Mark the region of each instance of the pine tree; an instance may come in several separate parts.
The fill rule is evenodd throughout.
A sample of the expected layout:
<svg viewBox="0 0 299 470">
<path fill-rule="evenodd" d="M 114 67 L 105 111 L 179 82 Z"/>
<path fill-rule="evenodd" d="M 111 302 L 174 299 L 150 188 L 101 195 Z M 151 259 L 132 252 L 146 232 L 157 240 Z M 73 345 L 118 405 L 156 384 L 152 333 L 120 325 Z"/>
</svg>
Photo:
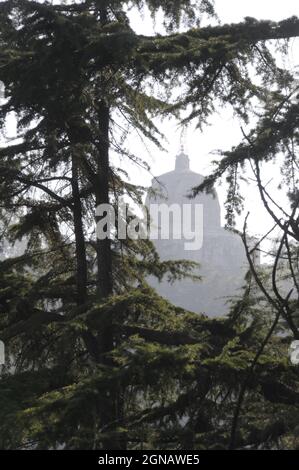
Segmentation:
<svg viewBox="0 0 299 470">
<path fill-rule="evenodd" d="M 252 420 L 239 423 L 237 445 L 268 445 L 287 433 L 284 423 L 290 407 L 298 402 L 297 380 L 293 370 L 267 343 L 261 352 L 259 348 L 273 312 L 260 318 L 257 326 L 254 302 L 247 293 L 227 319 L 212 320 L 172 306 L 150 289 L 146 281 L 148 275 L 167 276 L 170 281 L 192 273 L 192 265 L 184 261 L 161 262 L 150 242 L 145 240 L 99 240 L 90 228 L 97 222 L 96 207 L 100 204 L 116 204 L 125 194 L 137 203 L 142 199 L 143 187 L 129 183 L 111 162 L 110 155 L 113 148 L 126 158 L 142 163 L 141 158 L 126 151 L 117 138 L 117 114 L 160 148 L 162 137 L 154 122 L 156 116 L 178 115 L 180 111 L 192 108 L 187 119 L 199 119 L 200 127 L 213 111 L 215 102 L 230 103 L 243 119 L 248 119 L 247 100 L 261 98 L 264 88 L 253 83 L 248 70 L 253 64 L 263 80 L 291 80 L 274 63 L 265 41 L 272 39 L 284 39 L 299 35 L 299 20 L 292 18 L 278 24 L 247 19 L 243 24 L 200 28 L 198 24 L 202 13 L 215 14 L 210 1 L 197 2 L 133 1 L 136 8 L 149 7 L 153 15 L 162 7 L 165 17 L 166 35 L 152 37 L 137 35 L 131 27 L 126 12 L 127 2 L 98 0 L 66 5 L 12 0 L 0 3 L 1 79 L 5 85 L 6 99 L 0 110 L 2 127 L 11 113 L 15 113 L 18 126 L 18 140 L 0 149 L 0 184 L 1 214 L 4 221 L 13 220 L 9 225 L 9 240 L 26 239 L 26 249 L 23 254 L 3 260 L 0 265 L 0 338 L 6 343 L 11 359 L 1 377 L 0 439 L 2 448 L 102 448 L 107 449 L 140 448 L 199 448 L 226 447 L 230 441 L 231 410 L 245 381 L 251 391 L 245 412 Z M 185 89 L 176 100 L 167 92 L 165 102 L 151 92 L 151 85 L 158 84 L 161 90 L 184 82 Z M 273 409 L 285 403 L 280 422 L 272 419 Z M 286 347 L 276 337 L 277 352 Z M 192 27 L 181 33 L 178 28 L 184 23 Z M 260 367 L 251 371 L 255 359 Z M 263 411 L 263 420 L 257 417 Z"/>
</svg>

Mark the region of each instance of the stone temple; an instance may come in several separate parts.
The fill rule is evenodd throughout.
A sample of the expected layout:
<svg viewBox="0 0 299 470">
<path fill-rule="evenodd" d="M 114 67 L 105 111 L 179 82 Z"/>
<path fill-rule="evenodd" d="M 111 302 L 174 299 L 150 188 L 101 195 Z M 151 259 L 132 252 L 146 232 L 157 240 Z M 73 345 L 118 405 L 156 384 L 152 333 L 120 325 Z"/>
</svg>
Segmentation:
<svg viewBox="0 0 299 470">
<path fill-rule="evenodd" d="M 194 312 L 204 313 L 211 317 L 224 315 L 229 309 L 228 301 L 232 298 L 240 296 L 245 274 L 248 267 L 245 252 L 241 238 L 236 234 L 225 229 L 221 225 L 220 205 L 216 191 L 212 194 L 201 193 L 194 198 L 188 197 L 192 188 L 197 186 L 204 180 L 203 176 L 190 170 L 189 157 L 182 151 L 176 158 L 175 167 L 173 171 L 163 174 L 153 179 L 151 188 L 148 193 L 146 203 L 148 207 L 152 204 L 165 204 L 169 207 L 178 203 L 181 207 L 185 204 L 197 205 L 202 204 L 203 212 L 203 240 L 201 248 L 193 251 L 185 249 L 185 239 L 159 239 L 153 241 L 162 260 L 172 260 L 185 259 L 197 262 L 200 266 L 196 273 L 202 277 L 202 281 L 194 281 L 190 279 L 184 279 L 171 284 L 165 280 L 160 283 L 151 278 L 149 282 L 158 292 L 162 296 L 166 298 L 174 304 Z"/>
</svg>

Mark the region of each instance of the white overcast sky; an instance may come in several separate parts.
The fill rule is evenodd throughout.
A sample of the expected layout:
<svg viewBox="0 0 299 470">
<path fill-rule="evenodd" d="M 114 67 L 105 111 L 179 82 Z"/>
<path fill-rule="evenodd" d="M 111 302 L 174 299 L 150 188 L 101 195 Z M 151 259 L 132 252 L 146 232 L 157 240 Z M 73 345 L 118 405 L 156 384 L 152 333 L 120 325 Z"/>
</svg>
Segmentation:
<svg viewBox="0 0 299 470">
<path fill-rule="evenodd" d="M 240 121 L 234 119 L 230 109 L 221 110 L 210 119 L 210 125 L 204 128 L 202 132 L 191 126 L 185 138 L 185 149 L 191 160 L 191 169 L 204 175 L 208 174 L 211 167 L 211 161 L 215 159 L 215 155 L 210 154 L 217 149 L 229 149 L 241 140 Z M 216 11 L 222 24 L 242 21 L 246 16 L 277 21 L 293 16 L 299 16 L 299 0 L 252 0 L 248 1 L 234 0 L 215 0 Z M 164 132 L 168 141 L 166 145 L 167 152 L 161 152 L 149 146 L 147 151 L 137 138 L 130 139 L 130 145 L 135 152 L 147 160 L 151 166 L 152 174 L 156 176 L 173 169 L 175 156 L 178 152 L 180 147 L 180 130 L 175 122 L 161 123 L 161 128 Z M 250 211 L 249 226 L 252 233 L 261 234 L 268 230 L 272 222 L 260 205 L 258 196 L 254 186 L 244 187 L 246 197 L 244 214 L 239 220 L 237 228 L 241 228 L 246 211 Z M 136 13 L 131 13 L 131 18 L 133 29 L 140 34 L 150 34 L 161 31 L 158 20 L 154 29 L 151 21 L 146 15 L 142 18 Z M 285 63 L 286 68 L 299 66 L 299 40 L 290 40 L 290 51 Z M 137 180 L 140 184 L 149 185 L 152 176 L 140 170 L 130 168 L 131 180 Z M 275 179 L 278 175 L 277 167 L 273 166 L 271 170 L 272 176 L 267 169 L 267 183 L 273 176 L 272 189 L 276 189 Z M 225 198 L 225 189 L 223 185 L 218 190 L 218 192 L 222 206 Z M 275 193 L 279 195 L 280 201 L 284 201 L 284 194 Z"/>
<path fill-rule="evenodd" d="M 205 127 L 202 132 L 195 130 L 194 126 L 190 126 L 185 137 L 185 149 L 189 156 L 191 163 L 191 169 L 204 175 L 208 174 L 211 169 L 211 161 L 217 158 L 211 153 L 218 149 L 229 149 L 241 140 L 240 122 L 233 117 L 230 109 L 223 109 L 210 119 L 210 125 Z M 166 152 L 162 152 L 149 144 L 146 149 L 136 135 L 132 135 L 127 143 L 132 151 L 140 157 L 146 159 L 151 166 L 151 174 L 132 166 L 127 162 L 116 162 L 128 170 L 132 182 L 149 186 L 153 175 L 157 176 L 174 168 L 174 161 L 180 147 L 180 129 L 175 121 L 169 122 L 157 123 L 167 138 Z M 294 15 L 299 17 L 299 0 L 215 0 L 216 11 L 222 24 L 227 23 L 240 22 L 247 16 L 253 17 L 257 19 L 266 19 L 278 21 Z M 272 222 L 262 209 L 254 186 L 244 187 L 246 197 L 244 215 L 238 220 L 238 228 L 241 228 L 246 211 L 250 211 L 249 227 L 252 234 L 264 234 L 268 229 Z M 150 17 L 146 14 L 142 17 L 135 11 L 130 13 L 131 25 L 136 32 L 142 34 L 152 34 L 156 32 L 161 32 L 161 22 L 159 25 L 159 15 L 154 28 Z M 290 41 L 290 51 L 286 61 L 286 67 L 298 67 L 299 57 L 299 39 Z M 270 180 L 273 175 L 272 189 L 276 190 L 275 179 L 278 175 L 277 167 L 273 166 L 270 175 L 268 170 L 266 182 Z M 225 197 L 225 184 L 217 188 L 222 208 Z M 8 134 L 13 135 L 15 131 L 14 119 L 10 119 L 8 125 Z M 281 204 L 286 200 L 283 193 L 276 193 L 280 199 Z M 222 209 L 222 218 L 225 213 Z"/>
</svg>

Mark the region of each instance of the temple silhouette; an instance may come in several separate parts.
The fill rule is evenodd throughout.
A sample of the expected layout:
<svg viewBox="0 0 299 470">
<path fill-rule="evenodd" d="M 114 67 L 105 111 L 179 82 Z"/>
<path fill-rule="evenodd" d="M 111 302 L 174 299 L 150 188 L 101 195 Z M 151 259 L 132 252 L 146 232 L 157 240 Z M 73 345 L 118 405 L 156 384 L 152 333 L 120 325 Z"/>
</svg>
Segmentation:
<svg viewBox="0 0 299 470">
<path fill-rule="evenodd" d="M 223 315 L 229 311 L 228 301 L 241 295 L 241 289 L 244 284 L 244 277 L 248 267 L 244 246 L 239 235 L 226 229 L 221 226 L 221 217 L 219 199 L 215 190 L 211 193 L 200 193 L 194 198 L 190 198 L 191 189 L 203 182 L 204 176 L 190 170 L 189 158 L 182 150 L 176 158 L 174 170 L 154 178 L 146 199 L 146 205 L 163 203 L 168 205 L 179 204 L 203 205 L 203 242 L 201 248 L 195 251 L 185 250 L 185 239 L 153 240 L 155 246 L 162 260 L 186 259 L 201 264 L 195 273 L 202 277 L 202 281 L 194 281 L 190 279 L 184 279 L 171 284 L 165 280 L 160 283 L 151 277 L 148 282 L 157 290 L 159 294 L 178 306 L 194 312 L 203 313 L 211 317 Z"/>
</svg>

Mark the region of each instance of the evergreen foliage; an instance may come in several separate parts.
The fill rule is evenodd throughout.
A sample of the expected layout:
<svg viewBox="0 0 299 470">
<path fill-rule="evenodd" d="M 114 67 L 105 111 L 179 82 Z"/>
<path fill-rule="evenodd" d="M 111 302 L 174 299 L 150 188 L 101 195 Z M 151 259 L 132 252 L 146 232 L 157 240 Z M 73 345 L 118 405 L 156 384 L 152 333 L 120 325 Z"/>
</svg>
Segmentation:
<svg viewBox="0 0 299 470">
<path fill-rule="evenodd" d="M 212 2 L 138 0 L 126 1 L 89 0 L 69 4 L 20 0 L 0 2 L 0 80 L 5 84 L 6 98 L 0 109 L 0 119 L 3 130 L 12 112 L 17 120 L 18 139 L 0 148 L 0 185 L 1 217 L 6 228 L 1 238 L 12 243 L 23 239 L 25 252 L 0 261 L 0 339 L 5 342 L 10 357 L 0 379 L 0 447 L 7 449 L 27 448 L 108 449 L 198 449 L 227 448 L 233 440 L 236 447 L 295 447 L 299 396 L 297 369 L 287 361 L 287 338 L 266 333 L 274 328 L 288 328 L 277 317 L 274 306 L 256 292 L 249 278 L 243 297 L 225 319 L 209 319 L 198 313 L 185 312 L 159 297 L 146 283 L 148 275 L 171 280 L 192 275 L 193 265 L 183 260 L 162 262 L 149 241 L 97 240 L 92 229 L 96 222 L 95 207 L 101 203 L 117 203 L 122 196 L 129 196 L 135 203 L 141 200 L 144 188 L 127 182 L 126 175 L 112 165 L 109 154 L 114 151 L 138 164 L 146 165 L 139 156 L 126 151 L 118 134 L 120 123 L 125 122 L 159 147 L 163 139 L 154 119 L 187 111 L 186 122 L 195 118 L 201 127 L 219 103 L 230 105 L 247 122 L 253 100 L 265 100 L 265 84 L 292 84 L 292 77 L 277 67 L 266 42 L 299 36 L 299 20 L 294 17 L 276 24 L 247 18 L 242 24 L 200 27 L 202 15 L 215 15 Z M 249 139 L 256 137 L 254 159 L 267 159 L 279 149 L 284 150 L 298 121 L 295 102 L 281 107 L 273 119 L 273 105 L 278 95 L 273 94 L 266 104 L 264 118 Z M 147 5 L 154 18 L 160 8 L 164 12 L 166 34 L 152 37 L 135 34 L 127 15 L 128 5 L 142 10 Z M 204 183 L 207 188 L 228 169 L 232 181 L 236 167 L 251 156 L 251 149 L 243 144 L 224 157 L 215 173 Z M 245 396 L 238 424 L 233 415 L 242 388 Z M 237 192 L 232 190 L 228 205 L 238 206 Z M 256 85 L 249 72 L 252 66 L 261 79 Z M 176 99 L 169 90 L 174 84 L 182 91 Z M 160 94 L 154 95 L 155 85 L 159 87 Z"/>
</svg>

